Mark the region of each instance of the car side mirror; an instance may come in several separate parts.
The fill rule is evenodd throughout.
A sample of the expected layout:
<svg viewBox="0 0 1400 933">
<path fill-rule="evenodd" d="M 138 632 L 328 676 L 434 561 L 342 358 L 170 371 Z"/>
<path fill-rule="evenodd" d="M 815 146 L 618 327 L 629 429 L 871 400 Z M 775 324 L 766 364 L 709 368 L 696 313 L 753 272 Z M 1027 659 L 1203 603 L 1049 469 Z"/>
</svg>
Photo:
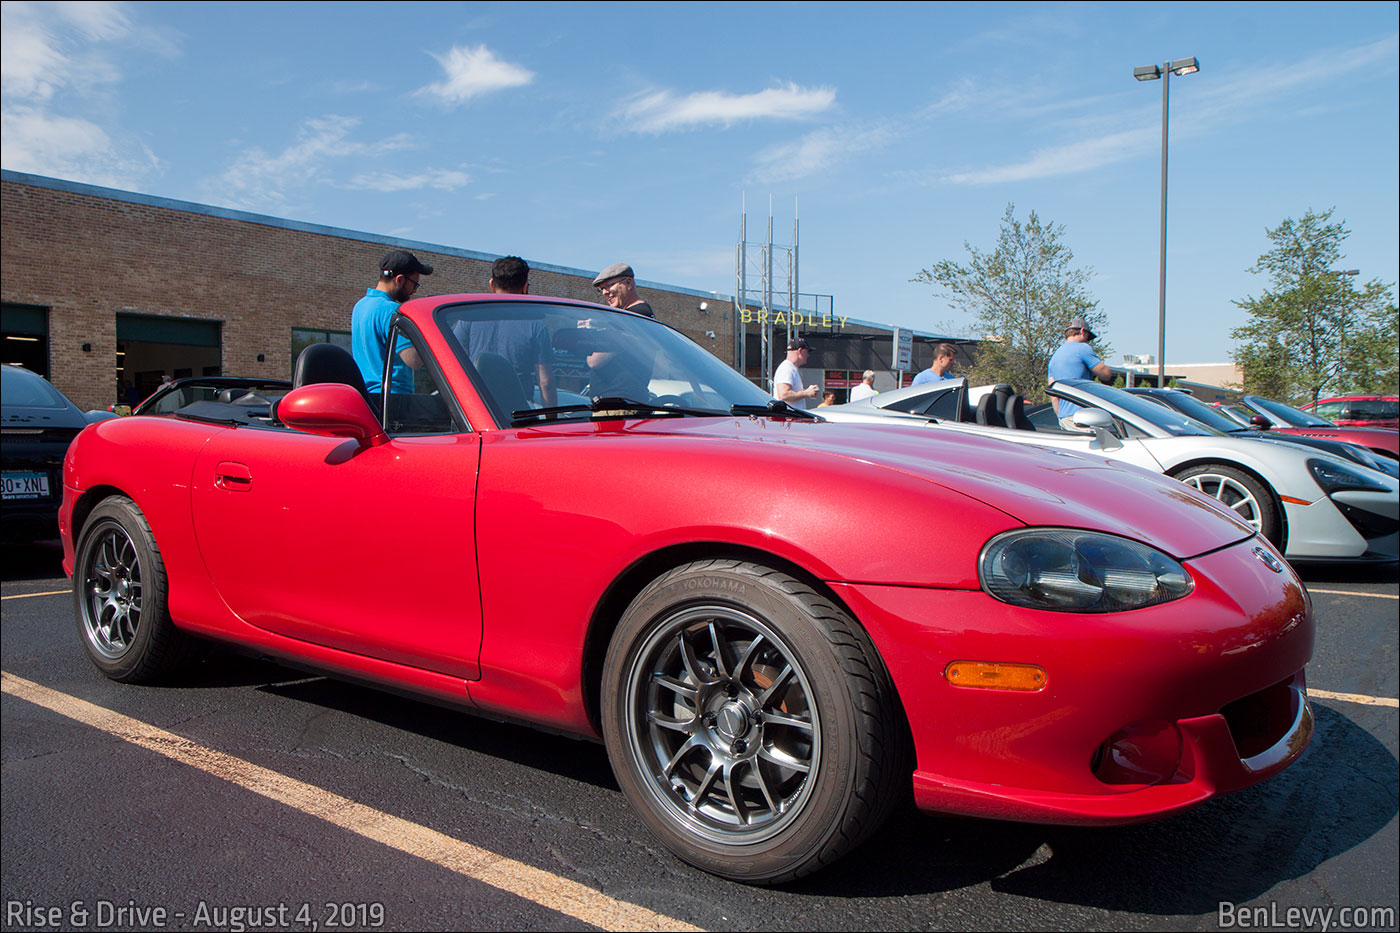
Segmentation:
<svg viewBox="0 0 1400 933">
<path fill-rule="evenodd" d="M 1250 425 L 1262 430 L 1266 430 L 1272 427 L 1273 422 L 1261 414 L 1256 414 L 1250 417 Z"/>
<path fill-rule="evenodd" d="M 1122 441 L 1117 437 L 1113 417 L 1106 412 L 1096 409 L 1081 409 L 1073 414 L 1072 420 L 1078 426 L 1091 429 L 1095 437 L 1095 442 L 1100 450 L 1109 451 L 1116 450 L 1123 447 Z"/>
<path fill-rule="evenodd" d="M 388 441 L 388 437 L 361 393 L 351 386 L 338 383 L 320 383 L 294 389 L 280 400 L 276 409 L 277 418 L 291 428 L 315 435 L 353 438 L 365 446 L 378 446 Z"/>
</svg>

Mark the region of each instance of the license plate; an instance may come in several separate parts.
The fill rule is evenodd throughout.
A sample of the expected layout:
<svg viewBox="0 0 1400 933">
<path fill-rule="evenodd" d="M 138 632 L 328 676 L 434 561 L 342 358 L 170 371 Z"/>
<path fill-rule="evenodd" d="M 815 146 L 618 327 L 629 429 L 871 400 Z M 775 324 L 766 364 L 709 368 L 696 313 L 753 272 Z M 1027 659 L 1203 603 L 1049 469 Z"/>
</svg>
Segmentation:
<svg viewBox="0 0 1400 933">
<path fill-rule="evenodd" d="M 3 482 L 3 499 L 27 499 L 46 498 L 50 496 L 49 479 L 47 473 L 17 472 L 4 472 L 0 477 Z"/>
</svg>

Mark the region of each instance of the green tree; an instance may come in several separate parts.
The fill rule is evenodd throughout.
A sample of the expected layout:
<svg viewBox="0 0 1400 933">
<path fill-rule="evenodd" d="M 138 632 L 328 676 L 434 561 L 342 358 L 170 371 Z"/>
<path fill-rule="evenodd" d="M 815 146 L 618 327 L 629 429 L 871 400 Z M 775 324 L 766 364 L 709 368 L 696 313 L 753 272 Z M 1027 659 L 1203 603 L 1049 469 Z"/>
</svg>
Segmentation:
<svg viewBox="0 0 1400 933">
<path fill-rule="evenodd" d="M 1104 317 L 1087 291 L 1093 269 L 1073 267 L 1073 253 L 1063 241 L 1064 226 L 1042 222 L 1033 210 L 1024 224 L 1014 217 L 1014 204 L 1007 204 L 996 249 L 988 254 L 964 241 L 969 258 L 965 266 L 946 259 L 920 271 L 911 281 L 931 284 L 942 292 L 953 310 L 972 315 L 983 338 L 968 376 L 974 384 L 1009 383 L 1033 401 L 1044 400 L 1049 359 L 1063 342 L 1065 324 L 1075 316 L 1083 316 L 1095 332 L 1103 329 Z M 1111 348 L 1102 341 L 1094 342 L 1094 350 L 1102 359 Z"/>
<path fill-rule="evenodd" d="M 1400 386 L 1400 331 L 1392 288 L 1374 279 L 1358 290 L 1352 276 L 1344 275 L 1342 245 L 1350 233 L 1342 221 L 1332 222 L 1334 208 L 1317 214 L 1310 209 L 1300 220 L 1287 219 L 1266 234 L 1272 246 L 1248 272 L 1270 276 L 1270 288 L 1257 297 L 1250 296 L 1233 303 L 1249 313 L 1249 322 L 1231 332 L 1238 343 L 1233 357 L 1241 372 L 1245 391 L 1302 404 L 1330 394 L 1395 394 Z"/>
</svg>

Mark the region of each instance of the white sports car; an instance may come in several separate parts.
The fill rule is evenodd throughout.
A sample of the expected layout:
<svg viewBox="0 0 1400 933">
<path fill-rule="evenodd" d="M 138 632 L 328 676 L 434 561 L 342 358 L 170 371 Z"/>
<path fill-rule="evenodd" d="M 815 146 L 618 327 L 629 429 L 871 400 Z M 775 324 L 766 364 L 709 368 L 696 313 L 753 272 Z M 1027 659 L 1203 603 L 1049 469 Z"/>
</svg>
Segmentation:
<svg viewBox="0 0 1400 933">
<path fill-rule="evenodd" d="M 1177 478 L 1234 509 L 1293 560 L 1394 562 L 1400 554 L 1400 480 L 1355 462 L 1276 439 L 1232 437 L 1147 398 L 1087 380 L 1064 380 L 1049 387 L 1049 394 L 1084 407 L 1074 415 L 1084 434 L 1031 423 L 1024 398 L 1007 385 L 972 387 L 961 379 L 892 390 L 860 401 L 820 409 L 816 414 L 830 421 L 926 423 L 933 431 L 951 430 L 984 434 L 1015 442 L 1118 459 Z"/>
</svg>

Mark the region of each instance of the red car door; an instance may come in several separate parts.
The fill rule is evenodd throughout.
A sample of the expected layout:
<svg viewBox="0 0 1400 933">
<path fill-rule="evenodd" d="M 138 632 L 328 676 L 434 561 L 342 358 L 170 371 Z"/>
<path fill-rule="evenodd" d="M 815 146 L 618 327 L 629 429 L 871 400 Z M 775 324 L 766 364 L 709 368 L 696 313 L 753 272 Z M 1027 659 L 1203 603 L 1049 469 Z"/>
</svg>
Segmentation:
<svg viewBox="0 0 1400 933">
<path fill-rule="evenodd" d="M 294 432 L 239 429 L 220 432 L 198 456 L 192 482 L 193 517 L 199 548 L 213 583 L 232 610 L 246 622 L 272 632 L 362 655 L 471 679 L 476 678 L 481 632 L 481 613 L 476 560 L 474 510 L 479 453 L 479 435 L 468 433 L 394 438 L 382 446 L 361 448 L 353 441 Z"/>
</svg>

